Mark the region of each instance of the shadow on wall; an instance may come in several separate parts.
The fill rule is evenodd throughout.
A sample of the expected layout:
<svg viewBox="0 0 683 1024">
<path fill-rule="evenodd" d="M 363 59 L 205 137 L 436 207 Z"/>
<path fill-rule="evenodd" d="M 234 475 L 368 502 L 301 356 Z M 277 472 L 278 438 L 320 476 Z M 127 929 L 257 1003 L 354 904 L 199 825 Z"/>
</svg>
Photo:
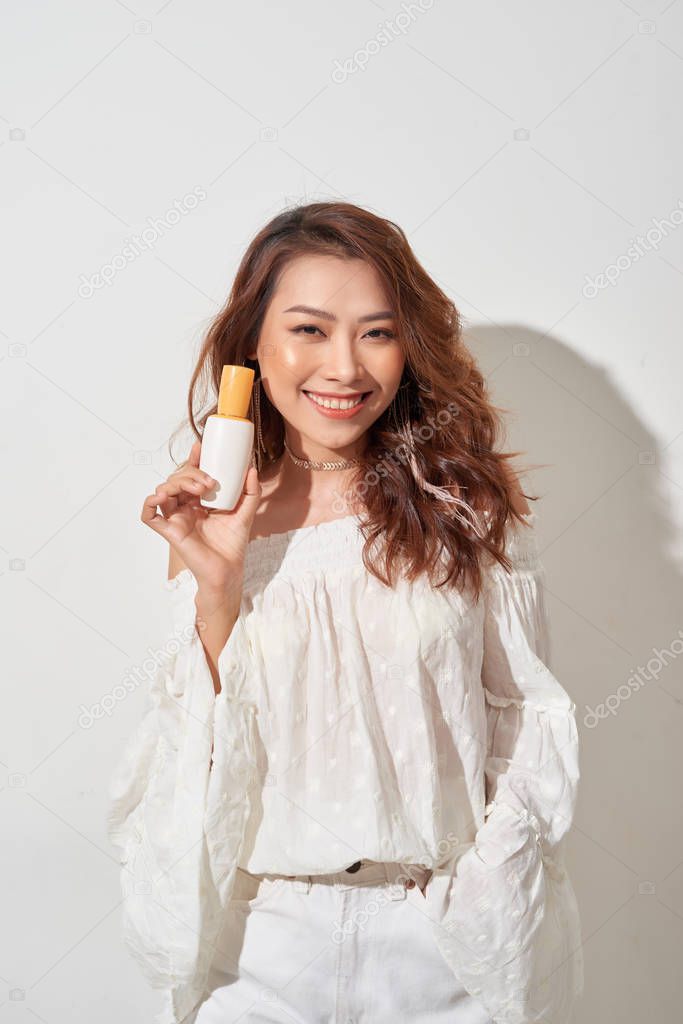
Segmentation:
<svg viewBox="0 0 683 1024">
<path fill-rule="evenodd" d="M 492 402 L 508 410 L 506 449 L 524 451 L 517 462 L 544 466 L 523 477 L 525 491 L 539 495 L 537 533 L 545 570 L 551 641 L 550 668 L 575 702 L 580 741 L 581 780 L 574 826 L 568 837 L 567 860 L 581 911 L 586 978 L 585 993 L 575 1012 L 585 1024 L 587 1007 L 596 1008 L 596 1021 L 620 1014 L 632 1020 L 634 989 L 666 993 L 681 970 L 673 951 L 680 947 L 683 912 L 683 827 L 679 813 L 679 750 L 683 713 L 683 586 L 674 555 L 678 527 L 665 497 L 672 483 L 683 487 L 680 460 L 676 479 L 675 452 L 683 449 L 683 432 L 658 451 L 656 439 L 633 410 L 606 366 L 589 362 L 556 337 L 515 325 L 467 328 L 463 337 L 487 378 Z M 624 986 L 608 992 L 597 965 L 606 960 L 623 964 Z"/>
</svg>

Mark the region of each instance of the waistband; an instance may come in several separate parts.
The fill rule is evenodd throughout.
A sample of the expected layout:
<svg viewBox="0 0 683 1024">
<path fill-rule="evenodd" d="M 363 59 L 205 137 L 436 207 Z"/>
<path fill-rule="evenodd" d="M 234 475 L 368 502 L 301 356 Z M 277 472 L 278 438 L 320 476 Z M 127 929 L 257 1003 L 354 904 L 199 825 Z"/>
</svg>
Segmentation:
<svg viewBox="0 0 683 1024">
<path fill-rule="evenodd" d="M 238 867 L 237 871 L 254 879 L 281 879 L 304 884 L 308 887 L 312 885 L 331 885 L 339 889 L 355 888 L 361 885 L 378 885 L 401 886 L 412 889 L 416 884 L 423 890 L 433 872 L 422 865 L 408 863 L 388 862 L 380 862 L 363 859 L 338 872 L 311 874 L 287 875 L 266 872 L 255 874 Z"/>
</svg>

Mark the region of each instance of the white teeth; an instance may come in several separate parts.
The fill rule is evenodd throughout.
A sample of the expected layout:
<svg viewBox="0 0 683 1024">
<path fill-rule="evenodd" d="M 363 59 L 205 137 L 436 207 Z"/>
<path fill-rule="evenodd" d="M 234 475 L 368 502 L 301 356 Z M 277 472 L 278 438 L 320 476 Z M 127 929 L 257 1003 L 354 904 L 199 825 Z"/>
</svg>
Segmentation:
<svg viewBox="0 0 683 1024">
<path fill-rule="evenodd" d="M 315 402 L 325 408 L 345 410 L 355 407 L 363 401 L 363 396 L 353 400 L 347 400 L 331 399 L 319 397 L 311 392 L 307 392 L 308 396 Z"/>
</svg>

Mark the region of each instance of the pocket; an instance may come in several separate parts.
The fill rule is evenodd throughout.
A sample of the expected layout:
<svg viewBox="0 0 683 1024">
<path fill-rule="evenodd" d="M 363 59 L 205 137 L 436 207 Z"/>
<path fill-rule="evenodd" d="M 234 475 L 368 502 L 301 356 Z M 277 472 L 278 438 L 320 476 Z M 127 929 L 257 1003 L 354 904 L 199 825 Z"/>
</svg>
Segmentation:
<svg viewBox="0 0 683 1024">
<path fill-rule="evenodd" d="M 285 877 L 258 877 L 237 866 L 233 890 L 229 901 L 243 909 L 254 910 L 270 903 L 278 893 L 282 892 L 289 883 Z"/>
<path fill-rule="evenodd" d="M 435 892 L 429 893 L 428 903 L 435 907 L 437 943 L 463 984 L 480 984 L 479 973 L 493 974 L 507 967 L 510 973 L 518 960 L 522 966 L 520 977 L 529 969 L 529 954 L 545 916 L 545 882 L 539 844 L 525 841 L 516 851 L 499 859 L 497 846 L 486 852 L 487 860 L 482 859 L 481 852 L 473 844 L 457 862 L 450 877 L 448 872 L 437 878 Z"/>
</svg>

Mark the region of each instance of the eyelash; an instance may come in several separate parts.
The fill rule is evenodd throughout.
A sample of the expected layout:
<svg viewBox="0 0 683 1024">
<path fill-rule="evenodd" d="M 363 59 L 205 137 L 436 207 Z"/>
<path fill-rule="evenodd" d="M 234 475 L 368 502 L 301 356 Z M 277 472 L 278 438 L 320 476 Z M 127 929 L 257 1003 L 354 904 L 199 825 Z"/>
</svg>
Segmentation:
<svg viewBox="0 0 683 1024">
<path fill-rule="evenodd" d="M 310 325 L 300 325 L 299 327 L 292 329 L 292 333 L 303 333 L 308 328 L 312 328 L 315 330 L 321 330 L 315 325 L 308 324 Z M 395 333 L 387 329 L 379 328 L 373 328 L 371 331 L 379 331 L 384 334 L 387 340 L 395 339 Z M 379 338 L 375 338 L 372 340 L 380 340 Z M 366 332 L 369 334 L 370 331 Z"/>
</svg>

